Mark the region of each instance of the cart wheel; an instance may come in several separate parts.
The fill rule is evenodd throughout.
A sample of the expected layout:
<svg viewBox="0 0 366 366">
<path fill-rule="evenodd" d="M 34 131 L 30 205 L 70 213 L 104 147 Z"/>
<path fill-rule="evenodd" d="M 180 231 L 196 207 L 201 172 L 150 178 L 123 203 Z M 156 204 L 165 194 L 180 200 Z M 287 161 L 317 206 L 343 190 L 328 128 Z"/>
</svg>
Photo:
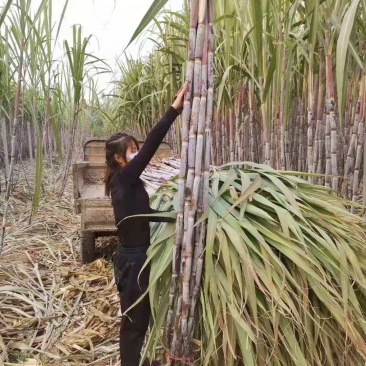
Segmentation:
<svg viewBox="0 0 366 366">
<path fill-rule="evenodd" d="M 88 263 L 92 262 L 95 258 L 95 233 L 90 231 L 81 231 L 80 236 L 80 253 L 81 261 L 84 263 Z"/>
</svg>

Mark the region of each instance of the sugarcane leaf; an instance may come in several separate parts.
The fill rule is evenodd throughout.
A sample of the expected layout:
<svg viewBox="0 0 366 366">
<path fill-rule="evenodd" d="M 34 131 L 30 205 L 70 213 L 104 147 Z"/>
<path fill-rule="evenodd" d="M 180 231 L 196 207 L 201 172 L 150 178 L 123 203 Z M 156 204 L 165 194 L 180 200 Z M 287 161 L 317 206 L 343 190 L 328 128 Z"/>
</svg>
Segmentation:
<svg viewBox="0 0 366 366">
<path fill-rule="evenodd" d="M 228 214 L 231 213 L 234 208 L 239 205 L 250 197 L 261 187 L 263 183 L 261 178 L 259 177 L 258 177 L 244 190 L 243 190 L 241 195 L 232 205 L 228 211 Z"/>
<path fill-rule="evenodd" d="M 167 250 L 164 250 L 163 255 L 159 256 L 159 261 L 153 266 L 151 270 L 148 289 L 142 294 L 140 298 L 135 301 L 129 308 L 125 310 L 125 314 L 142 301 L 145 296 L 148 295 L 151 288 L 159 279 L 166 269 L 170 264 L 173 250 L 174 238 L 169 238 L 167 242 Z M 146 267 L 148 264 L 149 258 L 148 258 L 141 270 L 138 277 L 139 282 L 139 277 L 141 273 Z"/>
<path fill-rule="evenodd" d="M 336 69 L 337 89 L 338 95 L 341 96 L 345 93 L 343 92 L 345 76 L 344 74 L 345 70 L 346 59 L 349 46 L 350 37 L 355 21 L 355 17 L 357 9 L 359 4 L 359 0 L 353 0 L 343 19 L 339 36 L 337 43 L 336 56 Z M 343 113 L 343 104 L 339 102 L 339 114 L 342 115 Z"/>
<path fill-rule="evenodd" d="M 361 58 L 358 52 L 353 40 L 350 37 L 349 44 L 350 50 L 359 67 L 363 70 L 365 70 L 365 67 Z M 337 29 L 339 33 L 341 28 L 341 24 L 340 22 L 337 18 L 333 12 L 331 18 L 332 18 L 332 22 L 337 28 Z M 362 0 L 364 1 L 366 0 Z"/>
<path fill-rule="evenodd" d="M 296 200 L 296 196 L 292 193 L 291 192 L 279 178 L 274 176 L 270 174 L 265 174 L 264 172 L 264 176 L 268 177 L 283 194 L 294 209 L 296 214 L 301 218 L 304 219 L 302 214 L 299 208 L 299 206 Z"/>
<path fill-rule="evenodd" d="M 254 355 L 253 349 L 249 340 L 249 336 L 248 335 L 243 328 L 237 323 L 235 323 L 237 334 L 238 339 L 241 351 L 242 354 L 245 362 L 245 365 L 250 366 L 255 366 L 256 364 L 254 361 L 255 356 Z"/>
<path fill-rule="evenodd" d="M 143 17 L 140 23 L 137 28 L 134 32 L 124 51 L 128 48 L 131 43 L 141 34 L 148 25 L 154 18 L 162 9 L 164 7 L 168 0 L 154 0 L 152 4 L 145 15 Z"/>
<path fill-rule="evenodd" d="M 1 26 L 5 19 L 9 9 L 13 1 L 14 0 L 7 0 L 7 1 L 2 8 L 2 10 L 0 16 L 0 26 Z"/>
<path fill-rule="evenodd" d="M 354 348 L 363 349 L 362 341 L 366 326 L 363 320 L 364 295 L 366 288 L 364 273 L 366 266 L 364 262 L 364 222 L 345 210 L 345 201 L 330 194 L 328 190 L 312 185 L 297 177 L 270 170 L 264 166 L 246 170 L 235 169 L 235 165 L 223 171 L 219 170 L 212 174 L 207 215 L 207 232 L 205 254 L 205 266 L 200 301 L 199 320 L 202 337 L 199 342 L 203 365 L 220 365 L 224 353 L 228 362 L 234 363 L 235 357 L 243 357 L 248 364 L 253 364 L 259 353 L 268 361 L 272 357 L 263 346 L 262 335 L 266 338 L 283 364 L 304 363 L 311 351 L 313 359 L 321 362 L 325 360 L 331 365 L 334 352 L 341 352 L 344 334 L 352 334 L 346 338 Z M 173 241 L 173 236 L 168 236 L 165 225 L 158 225 L 153 232 L 154 240 L 148 255 L 156 259 L 152 267 L 154 272 L 161 271 L 159 258 L 166 256 L 167 240 Z M 159 301 L 167 294 L 171 259 L 171 254 L 159 278 L 164 278 L 163 286 L 150 289 L 151 303 L 158 310 L 163 308 Z M 262 181 L 262 187 L 254 193 L 250 202 L 242 202 L 237 208 L 228 213 L 235 200 L 259 177 Z M 160 199 L 160 208 L 172 199 L 172 193 L 168 201 Z M 249 204 L 256 208 L 251 213 L 247 211 Z M 154 335 L 161 343 L 157 328 Z M 304 332 L 304 337 L 297 337 L 299 331 Z M 253 339 L 247 334 L 248 328 L 252 333 Z M 298 204 L 295 209 L 291 197 Z M 161 241 L 161 234 L 169 239 Z M 244 205 L 246 214 L 241 213 Z M 230 177 L 230 183 L 223 186 Z M 322 342 L 320 350 L 317 342 Z M 216 188 L 211 187 L 215 180 Z"/>
<path fill-rule="evenodd" d="M 140 217 L 163 218 L 165 218 L 176 219 L 177 215 L 176 212 L 160 212 L 162 213 L 148 214 L 141 214 L 128 216 L 123 219 L 119 222 L 118 222 L 116 226 L 118 227 L 120 224 L 126 220 Z"/>
<path fill-rule="evenodd" d="M 264 104 L 265 103 L 266 103 L 269 91 L 273 81 L 273 76 L 276 69 L 276 65 L 277 60 L 276 53 L 272 54 L 270 65 L 266 76 L 265 85 L 262 98 Z"/>
<path fill-rule="evenodd" d="M 217 107 L 219 110 L 222 101 L 223 95 L 224 90 L 226 85 L 226 81 L 228 80 L 231 69 L 236 65 L 230 65 L 225 71 L 221 79 L 218 90 L 218 96 Z"/>
</svg>

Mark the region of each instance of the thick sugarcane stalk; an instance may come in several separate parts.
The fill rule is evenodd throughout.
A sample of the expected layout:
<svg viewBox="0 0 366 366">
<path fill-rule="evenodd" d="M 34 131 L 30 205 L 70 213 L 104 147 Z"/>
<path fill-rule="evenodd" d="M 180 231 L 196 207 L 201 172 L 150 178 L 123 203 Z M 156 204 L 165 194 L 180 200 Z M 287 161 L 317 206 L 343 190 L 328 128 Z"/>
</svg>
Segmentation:
<svg viewBox="0 0 366 366">
<path fill-rule="evenodd" d="M 276 109 L 276 82 L 274 81 L 272 85 L 271 102 L 271 122 L 269 127 L 270 131 L 270 166 L 274 168 L 277 168 L 276 153 L 277 153 L 276 144 L 278 137 L 278 112 Z"/>
<path fill-rule="evenodd" d="M 326 154 L 325 149 L 325 134 L 326 128 L 325 124 L 326 124 L 325 118 L 325 114 L 326 113 L 322 112 L 322 116 L 320 122 L 320 132 L 319 151 L 317 167 L 317 171 L 315 171 L 319 174 L 324 174 L 325 172 L 325 165 L 324 158 Z M 325 180 L 324 177 L 319 177 L 318 182 L 318 184 L 323 185 L 325 184 Z"/>
<path fill-rule="evenodd" d="M 254 121 L 253 100 L 253 98 L 252 81 L 249 81 L 248 99 L 249 109 L 249 137 L 250 159 L 253 163 L 255 160 L 255 140 Z"/>
<path fill-rule="evenodd" d="M 270 166 L 277 169 L 277 161 L 278 163 L 277 156 L 277 152 L 278 130 L 278 110 L 276 110 L 276 83 L 275 81 L 272 85 L 272 94 L 271 92 L 272 97 L 271 104 L 272 104 L 271 109 L 272 114 L 270 128 Z"/>
<path fill-rule="evenodd" d="M 188 157 L 188 145 L 189 125 L 191 105 L 187 95 L 185 102 L 184 100 L 184 105 L 182 119 L 182 137 L 181 160 L 180 169 L 178 179 L 178 199 L 177 218 L 175 236 L 175 242 L 173 250 L 172 273 L 172 279 L 169 294 L 169 306 L 166 324 L 167 331 L 166 332 L 166 341 L 169 345 L 171 333 L 170 334 L 173 323 L 174 315 L 175 295 L 178 282 L 178 278 L 180 266 L 180 252 L 184 229 L 184 211 L 185 197 L 190 194 L 186 189 L 185 185 L 186 183 L 186 177 Z"/>
<path fill-rule="evenodd" d="M 298 160 L 298 171 L 305 171 L 305 165 L 304 146 L 303 138 L 304 136 L 304 118 L 305 120 L 304 110 L 305 108 L 303 100 L 300 105 L 300 109 L 299 126 L 299 133 Z"/>
<path fill-rule="evenodd" d="M 207 208 L 208 202 L 208 197 L 210 174 L 210 149 L 211 129 L 213 112 L 214 98 L 213 84 L 214 64 L 214 32 L 213 25 L 214 13 L 213 0 L 208 0 L 208 6 L 207 53 L 207 104 L 205 124 L 204 137 L 203 166 L 203 176 L 202 193 L 198 208 L 198 218 L 204 213 Z M 203 264 L 203 256 L 206 231 L 206 226 L 204 221 L 201 224 L 197 226 L 195 235 L 196 241 L 195 253 L 193 266 L 192 277 L 190 313 L 188 325 L 189 329 L 189 336 L 191 340 L 193 336 L 195 315 L 202 276 Z M 204 91 L 201 92 L 204 96 Z"/>
<path fill-rule="evenodd" d="M 171 341 L 171 335 L 174 317 L 175 295 L 178 284 L 178 278 L 180 267 L 180 253 L 184 230 L 184 211 L 185 197 L 190 194 L 186 189 L 186 181 L 188 158 L 189 125 L 190 123 L 191 105 L 190 101 L 192 92 L 193 73 L 194 63 L 194 52 L 193 55 L 191 49 L 194 49 L 196 33 L 196 27 L 198 12 L 198 0 L 192 2 L 191 19 L 191 23 L 188 58 L 187 67 L 187 80 L 189 83 L 189 91 L 185 98 L 182 116 L 182 133 L 181 156 L 181 160 L 178 181 L 178 197 L 177 218 L 175 234 L 175 242 L 173 250 L 172 271 L 172 279 L 169 294 L 169 304 L 166 322 L 165 342 L 168 346 Z M 197 9 L 195 8 L 195 4 L 197 5 Z"/>
<path fill-rule="evenodd" d="M 226 142 L 226 121 L 225 108 L 223 108 L 222 121 L 222 126 L 221 124 L 222 130 L 222 141 L 221 145 L 222 151 L 222 164 L 227 163 L 226 156 L 227 145 Z"/>
<path fill-rule="evenodd" d="M 314 102 L 313 109 L 314 113 L 313 117 L 315 125 L 314 145 L 312 163 L 312 172 L 316 173 L 316 168 L 317 164 L 319 149 L 319 145 L 320 127 L 318 121 L 317 115 L 318 109 L 319 96 L 320 74 L 316 74 L 318 75 L 315 75 L 314 94 Z"/>
<path fill-rule="evenodd" d="M 363 156 L 363 151 L 365 142 L 364 125 L 363 120 L 364 120 L 366 97 L 366 77 L 364 76 L 363 94 L 362 101 L 360 107 L 360 111 L 358 127 L 357 139 L 357 143 L 356 158 L 355 167 L 353 175 L 352 188 L 352 201 L 356 202 L 358 197 L 359 192 L 360 174 L 361 167 Z M 354 213 L 355 211 L 355 206 L 351 207 L 351 212 Z M 362 163 L 365 164 L 365 162 Z"/>
<path fill-rule="evenodd" d="M 326 117 L 325 132 L 325 153 L 326 157 L 325 170 L 326 177 L 325 178 L 325 185 L 326 187 L 330 187 L 330 183 L 331 177 L 330 178 L 331 172 L 331 130 L 330 121 L 327 113 Z"/>
<path fill-rule="evenodd" d="M 290 101 L 290 110 L 287 123 L 286 122 L 285 133 L 285 149 L 286 169 L 288 170 L 292 170 L 294 169 L 293 164 L 293 158 L 292 154 L 293 146 L 292 148 L 293 142 L 293 141 L 296 131 L 296 126 L 294 122 L 295 120 L 295 112 L 297 115 L 297 112 L 294 107 L 292 103 Z"/>
<path fill-rule="evenodd" d="M 325 174 L 332 174 L 332 189 L 337 191 L 338 187 L 338 178 L 337 155 L 337 126 L 336 122 L 335 113 L 334 86 L 333 81 L 332 62 L 331 55 L 327 55 L 326 58 L 326 114 L 327 112 L 326 118 L 327 122 L 326 129 L 326 148 L 329 149 L 327 153 L 327 164 L 328 172 Z"/>
<path fill-rule="evenodd" d="M 291 104 L 290 111 L 288 120 L 286 124 L 285 133 L 285 149 L 286 169 L 289 170 L 293 170 L 293 158 L 292 149 L 293 151 L 292 142 L 293 141 L 296 131 L 296 127 L 294 123 L 294 117 L 295 109 L 292 105 L 292 102 Z"/>
<path fill-rule="evenodd" d="M 267 107 L 265 103 L 261 103 L 260 110 L 261 114 L 262 136 L 262 151 L 261 155 L 260 160 L 266 164 L 269 165 L 271 164 L 270 157 L 270 132 L 268 128 Z M 264 95 L 264 82 L 263 77 L 259 78 L 259 85 L 260 95 Z"/>
<path fill-rule="evenodd" d="M 324 62 L 320 61 L 319 74 L 318 81 L 318 97 L 316 113 L 317 129 L 317 134 L 318 133 L 316 145 L 317 145 L 314 155 L 315 173 L 319 174 L 323 172 L 323 166 L 324 146 L 325 146 L 324 137 L 323 111 L 324 89 L 323 79 L 324 69 Z M 318 178 L 318 184 L 321 184 L 322 178 Z"/>
<path fill-rule="evenodd" d="M 274 129 L 271 130 L 270 137 L 270 160 L 269 164 L 271 167 L 275 167 L 275 143 L 277 135 L 276 130 L 277 130 L 276 125 L 277 124 L 274 124 L 272 125 Z"/>
<path fill-rule="evenodd" d="M 193 184 L 195 172 L 195 164 L 196 142 L 197 134 L 198 122 L 200 111 L 200 97 L 196 95 L 197 91 L 195 89 L 193 100 L 191 118 L 191 122 L 189 134 L 189 140 L 188 144 L 189 148 L 188 155 L 188 163 L 187 182 L 187 186 L 191 191 L 193 188 Z M 201 69 L 201 61 L 197 62 L 196 60 L 195 65 L 195 74 L 198 73 L 198 68 Z M 199 84 L 198 82 L 194 82 L 194 87 Z"/>
<path fill-rule="evenodd" d="M 233 161 L 235 160 L 234 151 L 234 118 L 233 111 L 230 107 L 229 112 L 229 158 L 230 160 L 228 161 Z"/>
<path fill-rule="evenodd" d="M 366 150 L 365 145 L 363 149 L 364 151 L 364 158 L 363 163 L 364 161 L 363 174 L 363 192 L 362 190 L 363 195 L 362 199 L 362 203 L 365 208 L 366 204 L 366 170 L 365 166 L 366 158 Z M 363 118 L 365 118 L 366 106 L 366 75 L 364 75 L 363 80 L 364 78 L 363 89 L 363 103 L 362 108 L 363 112 Z M 364 144 L 366 140 L 366 139 L 365 139 Z"/>
<path fill-rule="evenodd" d="M 299 152 L 300 132 L 300 120 L 301 108 L 297 107 L 296 113 L 293 119 L 293 123 L 295 127 L 294 130 L 294 139 L 292 140 L 296 141 L 296 144 L 292 143 L 291 146 L 292 162 L 293 168 L 294 170 L 298 170 L 299 162 Z M 301 102 L 300 105 L 301 107 Z"/>
<path fill-rule="evenodd" d="M 307 115 L 307 165 L 308 169 L 307 169 L 309 173 L 313 173 L 312 168 L 313 170 L 313 106 L 314 102 L 313 95 L 313 74 L 312 63 L 310 63 L 308 71 L 308 97 L 307 104 L 308 108 Z M 309 182 L 313 182 L 313 177 L 309 176 Z"/>
<path fill-rule="evenodd" d="M 233 161 L 239 161 L 239 155 L 241 142 L 240 137 L 240 132 L 239 128 L 240 124 L 240 84 L 239 86 L 239 92 L 236 98 L 235 109 L 235 145 Z"/>
<path fill-rule="evenodd" d="M 264 163 L 270 166 L 271 165 L 270 150 L 270 142 L 268 134 L 268 128 L 266 122 L 263 122 L 263 135 L 262 133 L 263 139 L 264 155 Z M 262 108 L 262 115 L 263 121 L 266 121 L 267 120 L 266 116 L 266 112 L 264 104 L 263 104 L 261 110 Z M 261 159 L 262 161 L 263 159 L 263 158 Z"/>
<path fill-rule="evenodd" d="M 7 131 L 6 122 L 5 118 L 1 118 L 0 122 L 1 124 L 1 132 L 3 148 L 4 152 L 5 172 L 5 176 L 6 180 L 8 179 L 9 171 L 9 161 L 8 142 L 7 138 L 8 134 Z"/>
<path fill-rule="evenodd" d="M 199 247 L 203 251 L 204 234 L 201 241 L 196 242 L 203 225 L 197 226 L 199 231 L 195 233 L 194 223 L 202 212 L 203 203 L 202 176 L 202 165 L 204 155 L 210 162 L 211 148 L 209 129 L 211 125 L 213 103 L 210 102 L 210 112 L 207 107 L 208 73 L 212 79 L 212 70 L 208 72 L 208 24 L 207 9 L 213 10 L 213 2 L 205 0 L 194 1 L 191 4 L 191 35 L 193 27 L 197 26 L 197 34 L 195 44 L 194 53 L 189 52 L 189 59 L 194 58 L 193 87 L 193 101 L 189 127 L 187 121 L 182 121 L 186 126 L 184 135 L 189 135 L 186 139 L 187 160 L 180 163 L 185 164 L 187 168 L 181 168 L 181 172 L 186 172 L 186 180 L 180 176 L 178 192 L 179 206 L 177 232 L 180 236 L 178 242 L 177 237 L 174 250 L 178 251 L 181 247 L 181 253 L 173 257 L 173 272 L 174 280 L 171 287 L 168 319 L 167 319 L 169 348 L 171 356 L 187 360 L 191 355 L 192 344 L 188 323 L 192 294 L 189 285 L 195 281 L 191 277 L 192 273 L 202 273 L 197 267 L 199 260 L 202 256 Z M 177 287 L 176 278 L 179 269 L 179 291 L 176 303 L 174 299 L 174 292 Z M 174 317 L 174 330 L 171 338 L 171 325 Z M 185 193 L 186 199 L 183 207 L 182 203 Z M 212 60 L 209 60 L 211 69 L 213 64 Z M 197 249 L 197 253 L 193 253 L 193 248 Z M 192 271 L 192 261 L 194 265 Z"/>
<path fill-rule="evenodd" d="M 303 148 L 303 127 L 300 123 L 301 119 L 302 119 L 300 115 L 299 119 L 299 123 L 298 136 L 299 145 L 296 147 L 294 147 L 296 152 L 297 149 L 297 160 L 298 166 L 296 170 L 300 172 L 303 171 L 302 166 L 304 160 L 303 159 L 303 154 L 302 156 Z"/>
<path fill-rule="evenodd" d="M 325 186 L 330 187 L 331 185 L 331 178 L 330 176 L 332 171 L 331 168 L 331 129 L 330 116 L 329 111 L 331 100 L 328 101 L 329 86 L 328 85 L 329 77 L 328 73 L 329 73 L 332 66 L 330 57 L 327 54 L 326 59 L 326 101 L 325 106 L 326 110 L 325 125 L 325 157 L 326 161 L 325 166 L 325 175 L 326 173 L 325 182 Z"/>
<path fill-rule="evenodd" d="M 358 191 L 360 176 L 361 165 L 363 156 L 364 138 L 365 140 L 364 133 L 364 128 L 363 123 L 359 123 L 358 126 L 358 130 L 356 156 L 355 168 L 354 169 L 352 184 L 352 201 L 356 202 L 358 197 Z M 351 212 L 353 213 L 355 212 L 355 208 L 353 205 L 351 208 Z"/>
<path fill-rule="evenodd" d="M 3 214 L 2 226 L 0 236 L 0 256 L 2 251 L 4 240 L 7 221 L 7 217 L 9 208 L 9 202 L 15 163 L 15 153 L 17 144 L 16 139 L 19 123 L 19 114 L 20 96 L 22 83 L 23 73 L 22 75 L 23 67 L 23 60 L 24 54 L 25 40 L 22 39 L 21 42 L 19 63 L 18 72 L 18 77 L 15 98 L 14 108 L 13 121 L 11 143 L 11 148 L 10 161 L 8 173 L 8 177 L 6 186 L 5 197 L 5 202 Z"/>
<path fill-rule="evenodd" d="M 241 114 L 242 127 L 240 139 L 241 139 L 241 144 L 239 150 L 239 160 L 242 161 L 248 161 L 249 159 L 249 125 L 247 121 L 247 117 L 245 115 L 243 110 Z"/>
<path fill-rule="evenodd" d="M 211 126 L 212 139 L 210 140 L 211 150 L 211 157 L 212 165 L 217 165 L 216 154 L 217 156 L 216 133 L 216 122 L 213 122 Z"/>
<path fill-rule="evenodd" d="M 285 144 L 286 139 L 285 136 L 284 112 L 285 104 L 285 77 L 284 77 L 286 69 L 286 57 L 283 57 L 282 62 L 282 74 L 280 90 L 280 95 L 279 118 L 279 130 L 280 135 L 279 154 L 279 170 L 286 170 Z M 283 42 L 283 35 L 281 30 L 280 33 L 280 41 Z"/>
<path fill-rule="evenodd" d="M 215 166 L 221 165 L 221 142 L 222 142 L 220 138 L 220 126 L 221 126 L 219 121 L 220 119 L 220 115 L 218 111 L 216 109 L 215 114 L 215 143 L 216 141 L 215 148 L 215 153 L 216 159 L 214 163 Z"/>
<path fill-rule="evenodd" d="M 286 126 L 284 134 L 284 146 L 285 164 L 285 170 L 291 170 L 292 168 L 292 166 L 290 156 L 290 148 L 289 137 L 291 134 L 290 130 L 291 128 L 287 123 Z"/>
<path fill-rule="evenodd" d="M 249 127 L 247 111 L 247 107 L 245 104 L 246 91 L 247 89 L 243 80 L 242 87 L 242 96 L 240 109 L 242 129 L 241 143 L 240 150 L 240 155 L 239 157 L 240 161 L 248 161 L 249 159 L 249 154 L 250 150 L 249 145 Z"/>
<path fill-rule="evenodd" d="M 185 348 L 189 348 L 189 344 L 188 319 L 190 303 L 190 294 L 191 296 L 189 285 L 191 281 L 192 258 L 193 252 L 194 227 L 196 211 L 199 217 L 202 212 L 197 212 L 197 204 L 202 201 L 200 194 L 202 171 L 202 164 L 204 148 L 204 135 L 207 104 L 207 42 L 202 57 L 201 83 L 198 85 L 202 85 L 200 103 L 200 107 L 197 134 L 196 147 L 195 174 L 193 188 L 193 201 L 190 207 L 186 240 L 184 243 L 184 248 L 182 258 L 182 268 L 184 268 L 182 294 L 182 308 L 181 321 L 182 333 L 184 340 Z"/>
<path fill-rule="evenodd" d="M 346 162 L 344 172 L 344 178 L 342 188 L 342 194 L 346 199 L 348 196 L 348 185 L 351 172 L 353 169 L 352 176 L 353 177 L 354 173 L 354 168 L 355 154 L 357 143 L 357 133 L 359 129 L 360 113 L 361 115 L 362 107 L 363 91 L 366 80 L 366 77 L 364 76 L 360 83 L 359 96 L 357 102 L 354 120 L 352 129 L 352 133 L 350 141 L 348 148 Z M 353 186 L 353 178 L 351 179 L 351 183 Z"/>
<path fill-rule="evenodd" d="M 344 140 L 343 149 L 343 165 L 342 163 L 343 171 L 343 176 L 345 172 L 345 167 L 347 163 L 347 159 L 348 151 L 352 133 L 351 132 L 351 128 L 353 127 L 351 123 L 351 118 L 352 110 L 354 110 L 354 108 L 348 100 L 345 112 L 344 121 L 343 136 Z M 343 191 L 344 180 L 342 182 L 342 189 Z M 356 103 L 357 105 L 357 101 L 356 99 Z"/>
<path fill-rule="evenodd" d="M 319 145 L 320 127 L 320 126 L 317 120 L 315 120 L 316 124 L 315 125 L 314 144 L 312 160 L 312 166 L 311 170 L 314 174 L 315 173 L 316 167 L 316 163 L 318 159 Z M 311 180 L 314 181 L 314 180 L 315 179 Z"/>
</svg>

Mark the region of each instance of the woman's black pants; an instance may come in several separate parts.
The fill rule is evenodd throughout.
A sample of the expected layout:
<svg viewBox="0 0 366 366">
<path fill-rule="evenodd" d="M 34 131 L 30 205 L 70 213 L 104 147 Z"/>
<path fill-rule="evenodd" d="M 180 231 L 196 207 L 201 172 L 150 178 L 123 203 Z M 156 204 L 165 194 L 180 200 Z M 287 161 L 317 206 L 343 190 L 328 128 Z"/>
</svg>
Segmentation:
<svg viewBox="0 0 366 366">
<path fill-rule="evenodd" d="M 122 315 L 120 330 L 120 344 L 121 366 L 138 366 L 140 361 L 140 354 L 149 323 L 150 315 L 150 310 L 149 295 L 145 296 L 142 301 L 131 309 L 125 314 L 126 310 L 138 300 L 143 293 L 147 290 L 149 281 L 149 268 L 146 267 L 140 275 L 140 272 L 147 258 L 146 253 L 147 248 L 128 248 L 118 245 L 114 263 L 115 280 L 117 288 L 119 292 Z"/>
</svg>

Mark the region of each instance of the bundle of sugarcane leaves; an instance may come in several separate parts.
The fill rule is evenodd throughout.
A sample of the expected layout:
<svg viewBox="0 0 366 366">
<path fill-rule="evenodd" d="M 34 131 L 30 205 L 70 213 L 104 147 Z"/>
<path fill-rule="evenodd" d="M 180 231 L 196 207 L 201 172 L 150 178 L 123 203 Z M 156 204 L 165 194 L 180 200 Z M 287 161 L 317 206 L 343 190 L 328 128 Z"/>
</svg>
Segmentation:
<svg viewBox="0 0 366 366">
<path fill-rule="evenodd" d="M 245 163 L 250 169 L 239 169 L 239 165 L 232 164 L 211 171 L 209 194 L 209 205 L 204 215 L 207 226 L 200 304 L 196 318 L 194 338 L 195 365 L 294 365 L 298 366 L 319 365 L 364 365 L 366 357 L 366 225 L 363 219 L 346 211 L 351 203 L 336 196 L 329 189 L 310 184 L 292 172 L 278 172 L 266 166 Z M 154 224 L 148 258 L 151 268 L 149 293 L 152 307 L 153 324 L 144 354 L 152 355 L 164 347 L 164 322 L 167 315 L 175 225 L 165 224 Z M 176 177 L 159 189 L 152 198 L 152 207 L 167 210 L 174 209 L 177 186 Z"/>
</svg>

